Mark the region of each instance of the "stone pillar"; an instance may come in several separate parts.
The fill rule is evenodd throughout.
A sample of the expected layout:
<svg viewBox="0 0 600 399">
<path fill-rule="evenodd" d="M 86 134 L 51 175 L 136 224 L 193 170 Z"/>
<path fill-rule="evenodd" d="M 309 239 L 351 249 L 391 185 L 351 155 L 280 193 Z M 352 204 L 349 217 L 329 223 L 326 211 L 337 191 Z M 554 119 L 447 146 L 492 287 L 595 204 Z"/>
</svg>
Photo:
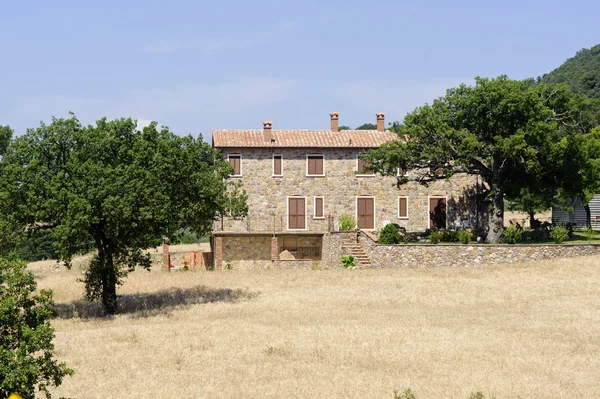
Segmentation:
<svg viewBox="0 0 600 399">
<path fill-rule="evenodd" d="M 223 262 L 222 245 L 222 237 L 215 237 L 214 242 L 214 253 L 215 265 L 215 269 L 221 269 L 222 267 Z"/>
<path fill-rule="evenodd" d="M 271 260 L 279 260 L 279 253 L 278 238 L 276 237 L 272 237 L 271 240 Z"/>
<path fill-rule="evenodd" d="M 165 271 L 170 271 L 170 256 L 169 249 L 168 238 L 165 237 L 163 240 L 163 244 L 162 246 L 163 250 L 162 259 L 162 270 Z"/>
</svg>

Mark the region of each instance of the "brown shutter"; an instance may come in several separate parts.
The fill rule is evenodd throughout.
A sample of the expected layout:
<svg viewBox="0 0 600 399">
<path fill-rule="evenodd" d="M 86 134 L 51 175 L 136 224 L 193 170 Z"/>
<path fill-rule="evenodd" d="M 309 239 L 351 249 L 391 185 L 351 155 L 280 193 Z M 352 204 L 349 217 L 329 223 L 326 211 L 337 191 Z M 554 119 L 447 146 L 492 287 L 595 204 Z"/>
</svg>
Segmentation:
<svg viewBox="0 0 600 399">
<path fill-rule="evenodd" d="M 316 164 L 315 168 L 316 172 L 315 174 L 322 175 L 323 173 L 323 158 L 321 157 L 317 157 L 315 160 Z"/>
<path fill-rule="evenodd" d="M 313 157 L 308 157 L 308 174 L 311 175 L 315 174 L 315 161 Z"/>
<path fill-rule="evenodd" d="M 374 198 L 357 198 L 358 227 L 364 229 L 374 229 Z"/>
<path fill-rule="evenodd" d="M 319 197 L 315 198 L 315 217 L 323 217 L 323 198 Z"/>
<path fill-rule="evenodd" d="M 276 175 L 281 175 L 282 173 L 282 157 L 280 156 L 274 156 L 273 161 L 273 174 Z"/>
<path fill-rule="evenodd" d="M 359 158 L 358 163 L 358 173 L 361 174 L 372 174 L 372 172 L 367 170 L 371 165 L 370 163 Z"/>
<path fill-rule="evenodd" d="M 407 198 L 401 197 L 399 199 L 399 211 L 398 213 L 399 217 L 407 217 Z"/>
<path fill-rule="evenodd" d="M 241 162 L 241 158 L 238 154 L 238 156 L 230 156 L 229 158 L 229 162 L 232 167 L 234 170 L 234 175 L 240 175 L 241 170 L 240 166 Z"/>
<path fill-rule="evenodd" d="M 298 210 L 297 215 L 297 223 L 298 229 L 304 229 L 305 227 L 305 218 L 306 214 L 305 199 L 303 198 L 299 198 L 297 199 L 298 203 L 298 207 L 297 205 Z"/>
<path fill-rule="evenodd" d="M 288 213 L 288 229 L 305 229 L 305 202 L 304 198 L 289 198 Z"/>
<path fill-rule="evenodd" d="M 323 157 L 321 156 L 308 156 L 307 160 L 308 166 L 308 175 L 323 175 Z"/>
</svg>

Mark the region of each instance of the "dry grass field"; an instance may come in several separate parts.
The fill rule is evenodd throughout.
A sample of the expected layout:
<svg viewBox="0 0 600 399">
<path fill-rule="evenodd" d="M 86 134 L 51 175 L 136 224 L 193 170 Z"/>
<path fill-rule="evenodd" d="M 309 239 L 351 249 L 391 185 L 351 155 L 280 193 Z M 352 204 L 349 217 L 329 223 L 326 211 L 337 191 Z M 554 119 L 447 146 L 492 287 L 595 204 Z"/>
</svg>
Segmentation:
<svg viewBox="0 0 600 399">
<path fill-rule="evenodd" d="M 419 398 L 467 398 L 473 390 L 500 398 L 600 398 L 600 258 L 583 258 L 482 268 L 444 269 L 300 271 L 133 272 L 120 291 L 123 313 L 111 319 L 99 317 L 99 308 L 80 302 L 83 287 L 75 281 L 80 272 L 40 267 L 34 268 L 41 288 L 53 288 L 61 316 L 52 323 L 56 329 L 56 354 L 77 372 L 57 390 L 60 395 L 81 398 L 391 398 L 393 390 L 411 387 Z"/>
</svg>

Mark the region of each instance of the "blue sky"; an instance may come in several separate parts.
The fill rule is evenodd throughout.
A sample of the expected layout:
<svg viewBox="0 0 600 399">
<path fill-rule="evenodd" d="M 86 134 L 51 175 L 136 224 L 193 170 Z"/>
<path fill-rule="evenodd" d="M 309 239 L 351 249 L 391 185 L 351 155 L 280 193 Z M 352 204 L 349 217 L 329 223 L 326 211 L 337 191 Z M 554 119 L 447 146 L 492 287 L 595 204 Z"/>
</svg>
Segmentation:
<svg viewBox="0 0 600 399">
<path fill-rule="evenodd" d="M 144 122 L 155 120 L 180 134 L 201 134 L 208 140 L 212 129 L 261 128 L 263 119 L 273 120 L 273 128 L 328 128 L 330 111 L 340 111 L 340 124 L 355 127 L 365 122 L 375 122 L 375 112 L 384 111 L 388 121 L 401 120 L 408 111 L 443 94 L 448 87 L 471 82 L 474 77 L 505 74 L 518 79 L 541 75 L 552 70 L 580 50 L 600 43 L 599 1 L 376 1 L 176 1 L 55 1 L 0 1 L 0 125 L 10 124 L 18 134 L 54 116 L 65 116 L 72 110 L 86 125 L 101 117 L 133 117 Z"/>
</svg>

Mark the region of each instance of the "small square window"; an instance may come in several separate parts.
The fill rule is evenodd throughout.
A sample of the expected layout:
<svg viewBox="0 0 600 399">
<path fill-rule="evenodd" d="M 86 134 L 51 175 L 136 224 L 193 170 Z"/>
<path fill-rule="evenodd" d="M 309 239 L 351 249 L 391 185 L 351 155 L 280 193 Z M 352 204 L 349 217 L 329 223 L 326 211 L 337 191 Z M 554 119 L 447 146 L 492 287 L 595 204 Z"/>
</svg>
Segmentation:
<svg viewBox="0 0 600 399">
<path fill-rule="evenodd" d="M 307 176 L 324 176 L 324 155 L 307 155 Z"/>
<path fill-rule="evenodd" d="M 234 170 L 234 172 L 232 176 L 242 176 L 242 172 L 241 159 L 242 159 L 241 155 L 237 154 L 235 155 L 229 155 L 228 160 L 228 161 Z"/>
<path fill-rule="evenodd" d="M 371 171 L 367 170 L 372 164 L 360 158 L 360 157 L 365 154 L 358 154 L 357 157 L 357 175 L 360 176 L 374 176 L 375 174 Z"/>
</svg>

